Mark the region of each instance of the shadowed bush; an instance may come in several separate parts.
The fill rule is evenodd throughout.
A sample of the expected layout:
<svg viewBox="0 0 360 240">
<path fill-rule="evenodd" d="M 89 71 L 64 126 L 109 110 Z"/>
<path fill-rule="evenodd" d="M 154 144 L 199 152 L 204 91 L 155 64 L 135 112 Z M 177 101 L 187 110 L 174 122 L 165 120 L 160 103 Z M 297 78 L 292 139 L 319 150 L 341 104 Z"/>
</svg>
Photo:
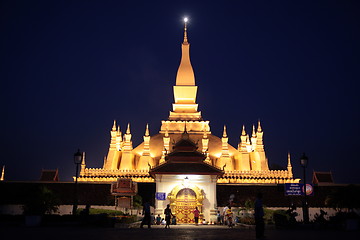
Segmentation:
<svg viewBox="0 0 360 240">
<path fill-rule="evenodd" d="M 89 215 L 94 215 L 105 214 L 110 217 L 112 217 L 124 215 L 125 214 L 121 211 L 116 210 L 102 209 L 90 208 L 89 211 Z M 82 215 L 83 211 L 85 211 L 85 209 L 81 208 L 79 209 L 77 209 L 77 214 Z"/>
<path fill-rule="evenodd" d="M 276 226 L 276 228 L 280 228 L 287 227 L 289 224 L 289 216 L 285 210 L 275 210 L 273 214 L 273 218 Z"/>
</svg>

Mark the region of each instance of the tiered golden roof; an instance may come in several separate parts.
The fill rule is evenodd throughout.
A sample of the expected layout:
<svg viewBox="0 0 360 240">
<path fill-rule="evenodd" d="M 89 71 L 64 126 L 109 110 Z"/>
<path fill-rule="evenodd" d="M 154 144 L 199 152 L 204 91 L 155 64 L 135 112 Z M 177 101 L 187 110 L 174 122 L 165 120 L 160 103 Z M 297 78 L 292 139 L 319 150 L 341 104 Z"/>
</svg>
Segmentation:
<svg viewBox="0 0 360 240">
<path fill-rule="evenodd" d="M 269 183 L 290 183 L 299 182 L 299 179 L 293 179 L 291 163 L 289 156 L 287 170 L 275 171 L 269 169 L 263 141 L 263 131 L 259 120 L 257 129 L 253 126 L 251 138 L 246 132 L 244 125 L 241 133 L 239 146 L 235 148 L 229 144 L 225 125 L 222 138 L 211 134 L 209 122 L 202 119 L 196 101 L 197 89 L 194 72 L 191 64 L 187 28 L 185 22 L 181 62 L 177 73 L 175 86 L 173 87 L 174 95 L 173 111 L 171 111 L 168 120 L 163 120 L 159 134 L 149 135 L 149 126 L 146 124 L 144 142 L 134 148 L 131 140 L 132 136 L 129 123 L 125 134 L 122 134 L 115 121 L 110 133 L 111 137 L 109 150 L 107 156 L 104 160 L 103 168 L 86 168 L 86 164 L 82 165 L 79 181 L 88 182 L 113 182 L 120 178 L 131 178 L 137 182 L 151 182 L 155 180 L 149 176 L 149 170 L 164 163 L 166 155 L 172 151 L 172 144 L 180 139 L 182 133 L 186 130 L 192 140 L 198 144 L 198 151 L 206 156 L 206 163 L 225 171 L 224 175 L 218 179 L 218 183 L 240 184 L 245 183 L 260 184 Z"/>
</svg>

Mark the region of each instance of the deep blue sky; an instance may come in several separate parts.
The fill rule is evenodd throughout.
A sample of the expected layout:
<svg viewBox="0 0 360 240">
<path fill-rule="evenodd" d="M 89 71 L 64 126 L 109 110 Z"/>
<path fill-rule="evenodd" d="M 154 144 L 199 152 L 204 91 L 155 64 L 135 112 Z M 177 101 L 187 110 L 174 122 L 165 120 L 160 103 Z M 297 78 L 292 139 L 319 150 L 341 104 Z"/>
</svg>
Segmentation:
<svg viewBox="0 0 360 240">
<path fill-rule="evenodd" d="M 117 120 L 123 130 L 130 121 L 134 146 L 141 142 L 147 122 L 153 135 L 159 131 L 160 121 L 167 119 L 173 100 L 172 89 L 180 59 L 183 28 L 182 18 L 187 15 L 190 19 L 188 30 L 191 47 L 191 58 L 198 87 L 198 103 L 204 119 L 209 120 L 213 134 L 221 136 L 223 125 L 227 124 L 229 143 L 237 146 L 243 123 L 250 132 L 252 124 L 261 119 L 264 132 L 265 149 L 270 164 L 286 165 L 288 151 L 292 153 L 295 177 L 302 177 L 298 159 L 304 151 L 310 159 L 308 175 L 314 171 L 332 171 L 337 183 L 360 183 L 359 132 L 360 115 L 359 82 L 360 4 L 356 1 L 243 1 L 163 1 L 7 1 L 0 2 L 1 80 L 1 165 L 6 165 L 5 180 L 38 180 L 42 169 L 59 169 L 61 181 L 69 181 L 74 173 L 73 154 L 78 148 L 86 152 L 87 167 L 101 167 L 109 146 L 110 135 L 113 119 Z"/>
</svg>

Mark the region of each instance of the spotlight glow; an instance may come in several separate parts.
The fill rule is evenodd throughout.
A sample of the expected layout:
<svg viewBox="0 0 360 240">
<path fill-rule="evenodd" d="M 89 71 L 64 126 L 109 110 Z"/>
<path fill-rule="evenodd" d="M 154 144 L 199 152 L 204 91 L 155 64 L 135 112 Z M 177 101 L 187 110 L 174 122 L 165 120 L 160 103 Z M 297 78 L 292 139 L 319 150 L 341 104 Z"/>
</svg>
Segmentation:
<svg viewBox="0 0 360 240">
<path fill-rule="evenodd" d="M 184 19 L 185 24 L 186 23 L 188 22 L 188 18 L 186 16 Z"/>
</svg>

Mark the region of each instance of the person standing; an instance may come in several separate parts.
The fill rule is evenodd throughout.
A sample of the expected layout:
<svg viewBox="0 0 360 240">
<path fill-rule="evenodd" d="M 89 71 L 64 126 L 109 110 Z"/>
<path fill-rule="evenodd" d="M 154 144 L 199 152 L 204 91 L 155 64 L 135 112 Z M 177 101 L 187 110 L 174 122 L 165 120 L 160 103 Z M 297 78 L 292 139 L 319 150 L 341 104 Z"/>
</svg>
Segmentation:
<svg viewBox="0 0 360 240">
<path fill-rule="evenodd" d="M 199 217 L 200 215 L 200 210 L 199 212 L 198 207 L 196 207 L 194 211 L 193 211 L 195 223 L 196 226 L 198 226 Z"/>
<path fill-rule="evenodd" d="M 146 201 L 143 207 L 143 213 L 144 217 L 141 223 L 140 228 L 143 228 L 143 225 L 148 225 L 148 228 L 151 228 L 151 217 L 150 208 L 150 204 L 147 200 L 147 203 Z"/>
<path fill-rule="evenodd" d="M 167 208 L 164 211 L 166 224 L 165 228 L 170 228 L 171 218 L 173 216 L 174 216 L 171 211 L 170 206 L 170 204 L 167 204 Z"/>
<path fill-rule="evenodd" d="M 222 214 L 221 216 L 220 211 L 217 211 L 217 224 L 222 225 L 222 221 L 223 223 L 222 218 Z"/>
<path fill-rule="evenodd" d="M 151 225 L 155 225 L 155 218 L 154 213 L 151 213 Z"/>
<path fill-rule="evenodd" d="M 256 228 L 255 226 L 256 232 L 256 238 L 259 239 L 264 238 L 264 218 L 263 220 L 264 213 L 262 199 L 262 193 L 258 193 L 255 202 L 254 214 L 255 216 L 255 222 Z"/>
<path fill-rule="evenodd" d="M 228 208 L 229 210 L 229 205 L 226 205 L 223 209 L 222 214 L 223 220 L 223 224 L 226 225 L 228 224 L 227 220 L 227 216 L 226 216 Z"/>
<path fill-rule="evenodd" d="M 228 207 L 226 211 L 226 215 L 228 227 L 232 228 L 233 226 L 233 222 L 232 218 L 233 216 L 232 211 L 230 207 Z"/>
</svg>

